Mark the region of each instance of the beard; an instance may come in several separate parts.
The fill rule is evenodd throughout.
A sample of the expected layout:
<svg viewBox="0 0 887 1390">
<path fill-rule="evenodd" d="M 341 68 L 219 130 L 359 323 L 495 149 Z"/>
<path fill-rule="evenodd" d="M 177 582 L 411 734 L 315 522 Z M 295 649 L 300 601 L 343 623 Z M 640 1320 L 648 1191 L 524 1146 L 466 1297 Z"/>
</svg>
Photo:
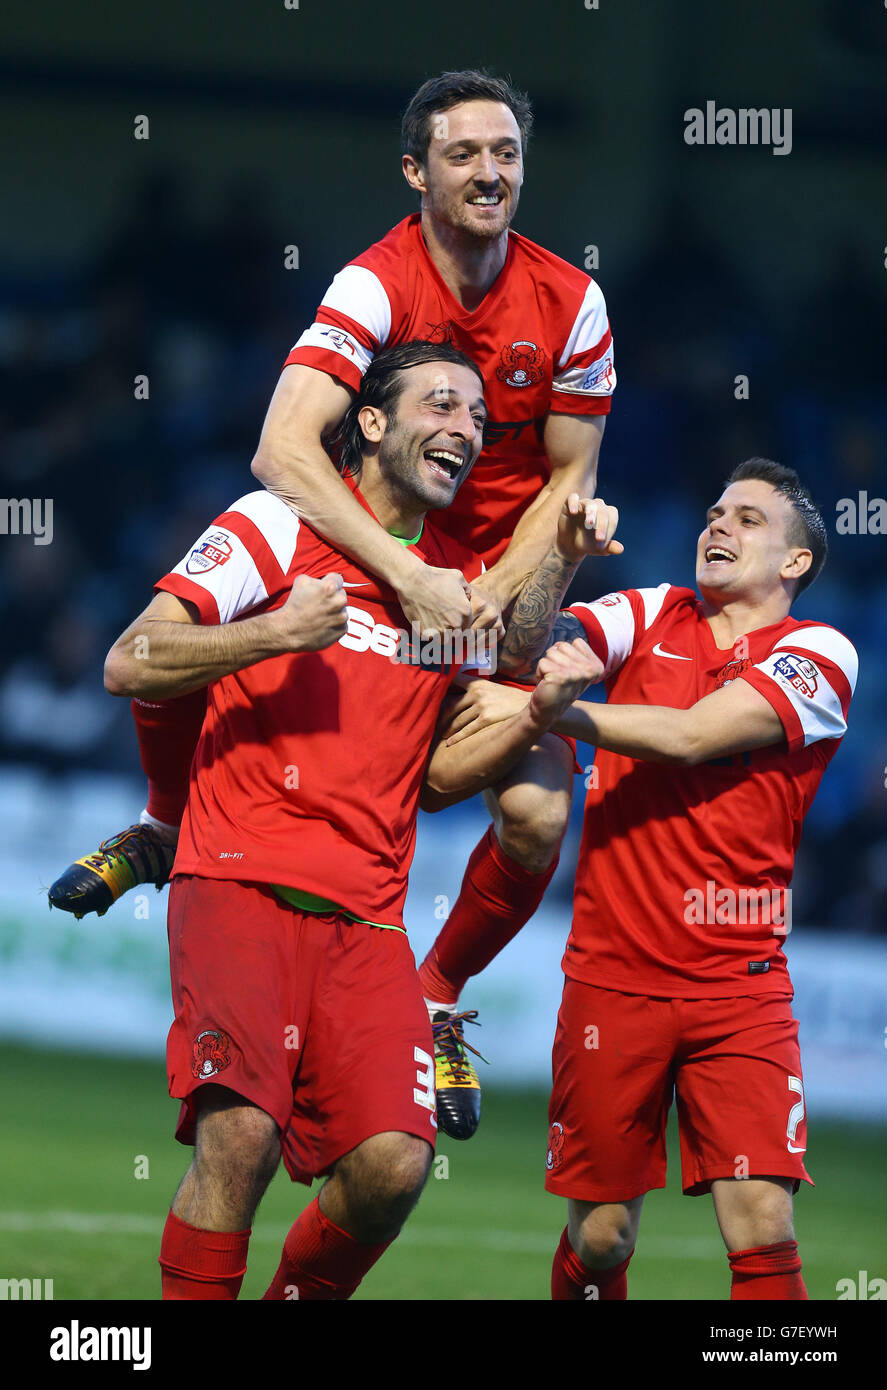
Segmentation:
<svg viewBox="0 0 887 1390">
<path fill-rule="evenodd" d="M 439 196 L 429 198 L 428 209 L 438 220 L 480 242 L 494 241 L 507 231 L 513 221 L 518 205 L 518 191 L 511 191 L 497 208 L 495 218 L 473 215 L 469 205 L 454 196 Z"/>
<path fill-rule="evenodd" d="M 427 443 L 418 450 L 396 423 L 393 429 L 389 428 L 383 441 L 379 459 L 380 469 L 390 485 L 394 488 L 405 504 L 425 511 L 441 509 L 449 506 L 455 495 L 455 489 L 442 479 L 437 481 L 422 474 L 420 461 Z"/>
</svg>

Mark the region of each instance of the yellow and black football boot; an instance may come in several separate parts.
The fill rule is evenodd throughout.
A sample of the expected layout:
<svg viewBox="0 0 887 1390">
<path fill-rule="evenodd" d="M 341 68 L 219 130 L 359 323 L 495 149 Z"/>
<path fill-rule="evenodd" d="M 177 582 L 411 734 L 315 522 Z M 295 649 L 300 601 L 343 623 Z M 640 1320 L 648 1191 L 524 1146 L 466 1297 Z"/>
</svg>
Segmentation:
<svg viewBox="0 0 887 1390">
<path fill-rule="evenodd" d="M 102 843 L 97 851 L 76 861 L 47 890 L 50 905 L 73 913 L 78 920 L 91 911 L 102 917 L 117 899 L 132 888 L 142 883 L 154 883 L 158 891 L 168 882 L 176 851 L 175 845 L 165 843 L 151 825 L 135 824 Z"/>
<path fill-rule="evenodd" d="M 436 1012 L 432 1017 L 432 1031 L 434 1047 L 438 1126 L 440 1131 L 457 1140 L 465 1140 L 472 1137 L 479 1124 L 481 1109 L 481 1088 L 478 1076 L 466 1053 L 466 1049 L 486 1062 L 481 1053 L 465 1042 L 463 1035 L 464 1022 L 476 1023 L 477 1010 L 460 1013 Z"/>
</svg>

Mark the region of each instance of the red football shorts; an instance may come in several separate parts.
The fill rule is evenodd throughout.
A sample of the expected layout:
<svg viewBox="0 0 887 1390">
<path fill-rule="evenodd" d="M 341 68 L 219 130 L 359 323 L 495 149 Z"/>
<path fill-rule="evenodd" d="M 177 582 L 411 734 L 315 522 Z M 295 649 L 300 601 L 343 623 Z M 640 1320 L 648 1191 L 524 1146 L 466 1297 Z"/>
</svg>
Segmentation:
<svg viewBox="0 0 887 1390">
<path fill-rule="evenodd" d="M 228 1087 L 270 1114 L 280 1127 L 284 1164 L 292 1180 L 307 1184 L 328 1172 L 337 1159 L 374 1134 L 393 1130 L 416 1135 L 434 1146 L 436 1133 L 433 1051 L 430 1024 L 406 934 L 353 922 L 339 914 L 302 914 L 264 886 L 181 875 L 173 878 L 167 915 L 175 1021 L 168 1035 L 167 1062 L 170 1095 L 183 1100 L 175 1134 L 180 1143 L 195 1143 L 195 1093 L 207 1082 Z"/>
<path fill-rule="evenodd" d="M 680 1135 L 683 1191 L 689 1196 L 707 1193 L 713 1179 L 765 1176 L 811 1181 L 803 1163 L 807 1131 L 796 1019 L 792 1016 L 790 998 L 771 995 L 709 999 L 660 999 L 597 988 L 568 978 L 565 984 L 553 1051 L 553 1088 L 549 1110 L 550 1125 L 545 1184 L 549 1191 L 582 1201 L 621 1203 L 666 1184 L 666 1122 L 673 1094 L 676 1098 Z"/>
</svg>

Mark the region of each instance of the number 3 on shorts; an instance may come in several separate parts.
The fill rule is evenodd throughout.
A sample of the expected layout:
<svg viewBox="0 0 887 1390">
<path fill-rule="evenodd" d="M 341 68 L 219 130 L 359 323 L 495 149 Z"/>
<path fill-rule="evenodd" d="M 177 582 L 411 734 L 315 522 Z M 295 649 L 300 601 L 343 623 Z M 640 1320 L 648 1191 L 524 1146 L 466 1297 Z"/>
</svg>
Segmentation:
<svg viewBox="0 0 887 1390">
<path fill-rule="evenodd" d="M 417 1046 L 414 1049 L 414 1061 L 421 1065 L 416 1073 L 416 1079 L 419 1085 L 414 1088 L 413 1098 L 416 1103 L 432 1111 L 435 1109 L 435 1084 L 434 1061 L 428 1053 Z"/>
<path fill-rule="evenodd" d="M 803 1085 L 801 1078 L 794 1076 L 788 1076 L 788 1089 L 798 1094 L 800 1098 L 797 1103 L 793 1105 L 789 1113 L 787 1127 L 787 1143 L 788 1151 L 792 1153 L 801 1153 L 805 1151 L 804 1147 L 795 1146 L 794 1141 L 800 1124 L 804 1118 L 805 1112 Z"/>
</svg>

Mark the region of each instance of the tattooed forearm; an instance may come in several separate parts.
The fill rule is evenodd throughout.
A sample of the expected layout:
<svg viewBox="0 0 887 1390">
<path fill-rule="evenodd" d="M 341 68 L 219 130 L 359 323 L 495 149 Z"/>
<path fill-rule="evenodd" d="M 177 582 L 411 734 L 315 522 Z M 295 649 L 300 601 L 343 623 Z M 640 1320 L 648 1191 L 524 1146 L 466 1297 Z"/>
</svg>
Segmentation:
<svg viewBox="0 0 887 1390">
<path fill-rule="evenodd" d="M 513 606 L 499 658 L 500 669 L 514 675 L 523 675 L 531 670 L 550 644 L 552 628 L 563 597 L 578 567 L 578 563 L 566 560 L 553 545 L 537 569 L 526 580 Z"/>
</svg>

